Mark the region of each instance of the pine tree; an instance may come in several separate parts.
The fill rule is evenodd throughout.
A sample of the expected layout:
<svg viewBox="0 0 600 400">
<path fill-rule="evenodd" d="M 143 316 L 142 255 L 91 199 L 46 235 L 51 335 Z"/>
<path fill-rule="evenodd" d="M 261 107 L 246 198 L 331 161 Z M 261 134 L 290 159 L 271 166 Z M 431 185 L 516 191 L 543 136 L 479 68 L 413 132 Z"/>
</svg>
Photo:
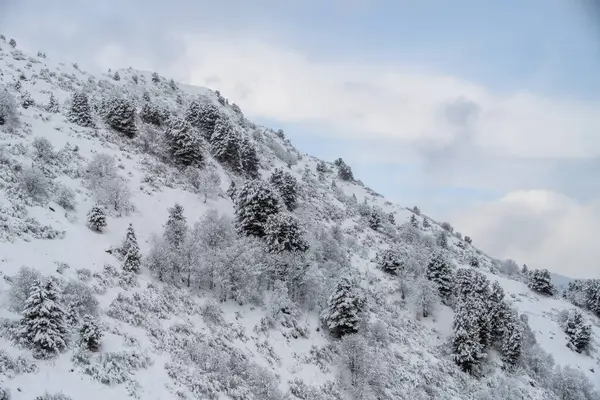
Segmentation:
<svg viewBox="0 0 600 400">
<path fill-rule="evenodd" d="M 213 134 L 210 139 L 211 149 L 213 156 L 220 162 L 227 165 L 237 172 L 240 172 L 242 168 L 240 153 L 241 141 L 239 135 L 226 117 L 222 117 L 217 120 L 215 126 Z"/>
<path fill-rule="evenodd" d="M 100 346 L 100 340 L 103 335 L 98 319 L 90 315 L 85 315 L 82 322 L 80 329 L 80 334 L 82 342 L 88 350 L 95 352 L 99 350 Z"/>
<path fill-rule="evenodd" d="M 600 279 L 595 279 L 588 282 L 585 293 L 586 295 L 586 300 L 585 300 L 587 308 L 595 314 L 600 317 Z"/>
<path fill-rule="evenodd" d="M 336 164 L 338 168 L 338 174 L 339 178 L 345 181 L 353 181 L 354 179 L 352 170 L 350 166 L 348 165 L 347 165 L 341 158 L 337 160 L 338 164 Z"/>
<path fill-rule="evenodd" d="M 194 99 L 189 105 L 185 114 L 185 118 L 190 124 L 196 128 L 205 139 L 210 141 L 215 129 L 215 125 L 220 116 L 219 109 L 210 101 L 201 102 L 200 100 Z"/>
<path fill-rule="evenodd" d="M 141 263 L 141 256 L 134 229 L 131 222 L 128 227 L 127 233 L 121 249 L 122 254 L 124 254 L 125 258 L 123 268 L 126 272 L 132 272 L 136 273 L 139 271 Z"/>
<path fill-rule="evenodd" d="M 374 230 L 378 230 L 381 227 L 382 223 L 381 216 L 379 210 L 372 210 L 369 216 L 368 221 L 369 227 Z"/>
<path fill-rule="evenodd" d="M 456 306 L 453 324 L 453 333 L 452 340 L 453 358 L 457 365 L 459 365 L 463 371 L 471 373 L 475 375 L 478 373 L 478 366 L 485 357 L 485 349 L 479 340 L 479 321 L 481 312 L 478 301 L 470 296 L 459 301 Z"/>
<path fill-rule="evenodd" d="M 458 299 L 464 298 L 470 296 L 476 296 L 482 299 L 488 299 L 490 296 L 489 281 L 484 274 L 476 270 L 467 268 L 459 268 L 456 272 L 454 280 L 454 293 Z"/>
<path fill-rule="evenodd" d="M 269 181 L 274 188 L 278 191 L 285 205 L 289 211 L 293 211 L 297 207 L 298 187 L 298 183 L 295 177 L 288 172 L 284 172 L 280 169 L 275 169 L 270 178 Z"/>
<path fill-rule="evenodd" d="M 89 227 L 95 231 L 102 232 L 103 228 L 107 226 L 106 220 L 106 216 L 104 208 L 99 205 L 94 205 L 87 215 L 87 222 Z"/>
<path fill-rule="evenodd" d="M 338 284 L 335 291 L 330 297 L 328 303 L 328 308 L 325 315 L 328 328 L 332 335 L 339 338 L 349 334 L 357 333 L 359 329 L 360 319 L 360 314 L 364 305 L 364 299 L 357 294 L 358 290 L 354 284 L 347 278 L 343 277 Z"/>
<path fill-rule="evenodd" d="M 151 76 L 151 79 L 153 83 L 158 83 L 160 82 L 160 78 L 158 74 L 159 73 L 153 72 Z"/>
<path fill-rule="evenodd" d="M 54 113 L 58 113 L 59 111 L 59 106 L 58 102 L 55 97 L 53 93 L 51 93 L 50 96 L 49 102 L 46 106 L 45 109 L 47 112 Z"/>
<path fill-rule="evenodd" d="M 492 341 L 495 342 L 499 341 L 503 337 L 505 324 L 506 325 L 508 316 L 507 313 L 509 309 L 508 304 L 504 301 L 505 294 L 503 289 L 497 281 L 494 281 L 491 288 L 491 292 L 489 298 L 489 303 L 491 327 L 490 336 Z"/>
<path fill-rule="evenodd" d="M 523 266 L 521 272 L 523 275 L 527 275 L 529 273 L 528 268 L 526 264 L 523 264 Z"/>
<path fill-rule="evenodd" d="M 177 203 L 171 208 L 169 208 L 169 216 L 164 228 L 164 237 L 169 244 L 176 248 L 180 247 L 184 240 L 187 232 L 187 222 L 185 217 L 183 214 L 183 207 Z"/>
<path fill-rule="evenodd" d="M 60 294 L 53 279 L 48 279 L 44 282 L 37 281 L 31 289 L 31 293 L 26 302 L 21 323 L 21 328 L 20 333 L 25 341 L 33 347 L 36 357 L 48 357 L 60 352 L 66 347 L 66 342 L 67 330 L 65 322 L 65 313 L 60 303 Z"/>
<path fill-rule="evenodd" d="M 466 243 L 471 244 L 472 244 L 472 238 L 469 236 L 465 236 L 464 239 Z"/>
<path fill-rule="evenodd" d="M 523 346 L 524 336 L 523 327 L 517 313 L 514 309 L 508 308 L 505 321 L 502 339 L 501 352 L 502 359 L 506 367 L 511 368 L 515 366 L 521 357 Z"/>
<path fill-rule="evenodd" d="M 415 215 L 413 214 L 412 213 L 410 220 L 411 225 L 415 228 L 418 228 L 418 221 Z"/>
<path fill-rule="evenodd" d="M 68 116 L 69 121 L 83 127 L 95 127 L 92 117 L 91 109 L 90 108 L 87 94 L 83 92 L 77 92 L 72 95 L 71 106 Z"/>
<path fill-rule="evenodd" d="M 589 345 L 591 338 L 591 325 L 586 324 L 582 313 L 578 310 L 571 310 L 567 319 L 564 325 L 564 330 L 568 337 L 570 347 L 579 353 L 585 350 Z"/>
<path fill-rule="evenodd" d="M 307 251 L 309 247 L 305 237 L 305 233 L 301 227 L 298 219 L 289 214 L 276 213 L 269 216 L 266 222 L 265 229 L 265 240 L 267 244 L 267 249 L 271 252 L 278 253 L 283 251 L 302 252 Z"/>
<path fill-rule="evenodd" d="M 424 228 L 427 228 L 431 226 L 431 225 L 428 219 L 427 218 L 423 218 L 423 222 L 422 224 Z"/>
<path fill-rule="evenodd" d="M 80 321 L 79 314 L 76 303 L 72 301 L 68 303 L 65 317 L 65 321 L 68 327 L 76 327 L 78 326 Z"/>
<path fill-rule="evenodd" d="M 113 79 L 116 81 L 120 81 L 120 79 L 121 79 L 119 74 L 118 71 L 116 71 L 113 76 Z"/>
<path fill-rule="evenodd" d="M 478 268 L 480 265 L 479 259 L 474 255 L 472 256 L 471 256 L 469 260 L 469 264 L 471 267 Z"/>
<path fill-rule="evenodd" d="M 244 138 L 241 143 L 240 154 L 242 166 L 243 170 L 250 179 L 259 179 L 259 160 L 257 152 L 254 146 L 253 146 L 248 138 Z"/>
<path fill-rule="evenodd" d="M 9 41 L 9 45 L 14 48 L 16 48 L 17 44 L 14 38 L 11 38 Z"/>
<path fill-rule="evenodd" d="M 153 104 L 148 101 L 146 101 L 143 105 L 140 112 L 140 117 L 142 121 L 157 126 L 161 126 L 164 121 L 164 114 L 157 106 Z"/>
<path fill-rule="evenodd" d="M 528 276 L 528 287 L 533 290 L 541 294 L 548 295 L 550 296 L 554 294 L 555 290 L 553 285 L 549 271 L 545 269 L 540 270 L 536 269 L 537 270 L 532 270 Z"/>
<path fill-rule="evenodd" d="M 393 213 L 389 213 L 388 216 L 388 220 L 390 224 L 395 225 L 395 217 Z M 355 195 L 353 192 L 354 198 L 355 199 L 356 199 Z"/>
<path fill-rule="evenodd" d="M 440 295 L 443 302 L 447 303 L 451 296 L 453 291 L 453 276 L 452 269 L 448 260 L 443 255 L 441 252 L 434 252 L 431 256 L 428 262 L 426 270 L 426 278 L 437 284 Z"/>
<path fill-rule="evenodd" d="M 236 227 L 239 234 L 261 237 L 265 237 L 265 225 L 269 216 L 278 213 L 281 208 L 278 197 L 271 185 L 261 180 L 251 180 L 246 182 L 237 192 L 235 206 Z"/>
<path fill-rule="evenodd" d="M 174 80 L 172 79 L 171 78 L 169 82 L 169 86 L 173 91 L 177 90 L 177 86 Z"/>
<path fill-rule="evenodd" d="M 123 98 L 114 98 L 108 102 L 105 116 L 104 117 L 106 123 L 114 130 L 131 138 L 135 136 L 137 132 L 137 129 L 135 123 L 135 108 L 132 102 Z"/>
<path fill-rule="evenodd" d="M 436 243 L 441 247 L 445 249 L 448 248 L 448 237 L 446 231 L 442 231 L 438 233 L 436 237 Z"/>
<path fill-rule="evenodd" d="M 377 255 L 377 264 L 380 269 L 385 272 L 393 275 L 397 275 L 403 269 L 404 265 L 400 257 L 400 254 L 394 249 L 385 249 Z"/>
<path fill-rule="evenodd" d="M 186 120 L 174 117 L 169 120 L 165 135 L 167 145 L 171 156 L 176 163 L 186 166 L 196 165 L 201 165 L 203 161 L 202 151 L 200 141 L 197 133 L 192 126 Z"/>
</svg>

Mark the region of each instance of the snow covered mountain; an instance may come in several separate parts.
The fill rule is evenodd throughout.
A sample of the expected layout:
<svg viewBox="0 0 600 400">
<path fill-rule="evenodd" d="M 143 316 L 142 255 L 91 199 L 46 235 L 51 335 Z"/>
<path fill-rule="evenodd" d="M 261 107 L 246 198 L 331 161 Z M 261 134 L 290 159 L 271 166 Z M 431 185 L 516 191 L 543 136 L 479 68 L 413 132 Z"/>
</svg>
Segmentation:
<svg viewBox="0 0 600 400">
<path fill-rule="evenodd" d="M 94 77 L 74 64 L 54 62 L 41 52 L 36 56 L 24 54 L 15 43 L 0 35 L 0 385 L 0 399 L 254 399 L 600 399 L 600 284 L 594 281 L 569 283 L 568 300 L 553 288 L 545 271 L 522 271 L 513 261 L 497 261 L 478 250 L 468 238 L 414 208 L 394 205 L 353 177 L 351 168 L 342 159 L 329 163 L 300 152 L 278 131 L 251 123 L 240 108 L 216 91 L 180 84 L 151 72 L 120 70 Z"/>
</svg>

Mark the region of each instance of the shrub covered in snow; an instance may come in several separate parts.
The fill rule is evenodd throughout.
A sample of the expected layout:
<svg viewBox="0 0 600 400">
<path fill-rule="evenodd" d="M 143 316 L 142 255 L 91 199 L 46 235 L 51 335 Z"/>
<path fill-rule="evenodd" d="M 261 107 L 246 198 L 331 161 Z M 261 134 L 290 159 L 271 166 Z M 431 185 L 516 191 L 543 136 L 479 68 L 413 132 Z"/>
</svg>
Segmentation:
<svg viewBox="0 0 600 400">
<path fill-rule="evenodd" d="M 20 181 L 19 184 L 21 189 L 35 201 L 40 202 L 47 200 L 50 193 L 50 181 L 45 176 L 42 171 L 37 168 L 28 167 L 24 167 L 19 177 Z"/>
<path fill-rule="evenodd" d="M 74 210 L 76 207 L 75 192 L 69 187 L 61 184 L 57 184 L 54 193 L 54 200 L 57 204 L 65 209 L 65 210 L 70 211 Z"/>
<path fill-rule="evenodd" d="M 9 129 L 14 128 L 18 125 L 19 121 L 16 101 L 14 97 L 8 90 L 6 87 L 0 87 L 0 127 L 8 127 Z"/>
<path fill-rule="evenodd" d="M 39 159 L 43 161 L 48 162 L 53 158 L 55 154 L 54 147 L 48 139 L 44 137 L 36 137 L 33 141 L 32 145 L 34 149 L 35 156 Z"/>
</svg>

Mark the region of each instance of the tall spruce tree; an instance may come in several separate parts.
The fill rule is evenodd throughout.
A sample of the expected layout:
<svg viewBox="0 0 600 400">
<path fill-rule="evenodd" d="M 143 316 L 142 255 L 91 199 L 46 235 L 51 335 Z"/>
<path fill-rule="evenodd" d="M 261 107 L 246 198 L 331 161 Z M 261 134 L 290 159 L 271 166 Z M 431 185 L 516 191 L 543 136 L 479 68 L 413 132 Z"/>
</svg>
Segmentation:
<svg viewBox="0 0 600 400">
<path fill-rule="evenodd" d="M 600 317 L 600 279 L 594 279 L 589 282 L 586 288 L 586 300 L 585 300 L 587 308 L 599 317 Z"/>
<path fill-rule="evenodd" d="M 68 120 L 71 122 L 83 127 L 95 127 L 92 117 L 92 113 L 90 108 L 87 94 L 83 92 L 77 92 L 72 94 L 71 105 L 68 115 Z"/>
<path fill-rule="evenodd" d="M 169 209 L 169 216 L 164 228 L 164 238 L 169 244 L 175 248 L 179 248 L 184 242 L 188 228 L 186 219 L 183 213 L 183 208 L 180 204 L 176 203 L 173 207 Z"/>
<path fill-rule="evenodd" d="M 275 169 L 269 179 L 269 181 L 273 187 L 277 190 L 283 201 L 286 207 L 290 212 L 297 208 L 297 200 L 299 187 L 296 178 L 291 174 L 280 169 Z"/>
<path fill-rule="evenodd" d="M 523 348 L 524 336 L 523 327 L 516 311 L 512 308 L 508 308 L 504 324 L 501 349 L 501 356 L 506 368 L 513 368 L 518 362 L 521 357 Z"/>
<path fill-rule="evenodd" d="M 240 136 L 227 117 L 221 117 L 216 122 L 213 134 L 210 140 L 211 147 L 211 151 L 214 157 L 220 162 L 227 165 L 236 172 L 241 172 L 242 168 L 241 159 L 241 140 Z"/>
<path fill-rule="evenodd" d="M 481 313 L 481 302 L 474 296 L 468 296 L 457 301 L 453 323 L 452 347 L 453 353 L 453 358 L 456 363 L 464 371 L 478 376 L 479 371 L 478 367 L 485 356 L 485 348 L 479 339 L 480 333 L 480 326 L 479 322 Z"/>
<path fill-rule="evenodd" d="M 177 117 L 173 117 L 169 119 L 165 133 L 165 137 L 169 152 L 174 162 L 184 166 L 197 166 L 202 164 L 203 160 L 202 150 L 200 140 L 194 128 L 186 121 Z"/>
<path fill-rule="evenodd" d="M 328 308 L 325 315 L 327 326 L 332 335 L 339 338 L 349 334 L 357 333 L 359 330 L 360 318 L 360 314 L 364 305 L 364 299 L 360 295 L 356 286 L 350 279 L 343 277 L 338 284 L 335 291 L 330 297 L 328 303 Z"/>
<path fill-rule="evenodd" d="M 377 264 L 380 269 L 384 272 L 394 275 L 398 275 L 403 268 L 404 264 L 399 253 L 396 249 L 390 248 L 383 250 L 377 254 Z"/>
<path fill-rule="evenodd" d="M 196 128 L 205 139 L 210 141 L 215 129 L 216 120 L 221 116 L 217 106 L 213 104 L 210 100 L 202 101 L 198 99 L 194 99 L 189 105 L 187 109 L 186 108 L 185 118 L 190 124 Z"/>
<path fill-rule="evenodd" d="M 65 312 L 60 303 L 60 294 L 53 279 L 48 279 L 43 282 L 37 281 L 31 289 L 31 293 L 26 301 L 22 319 L 20 332 L 23 338 L 29 345 L 33 347 L 35 356 L 42 358 L 48 357 L 56 354 L 63 350 L 66 346 L 67 329 L 65 321 Z"/>
<path fill-rule="evenodd" d="M 259 180 L 250 180 L 245 182 L 243 186 L 237 190 L 235 204 L 235 211 L 236 227 L 239 234 L 261 237 L 265 237 L 265 226 L 269 216 L 280 212 L 281 208 L 279 201 L 279 197 L 275 192 L 271 185 L 266 182 Z"/>
<path fill-rule="evenodd" d="M 241 161 L 243 170 L 247 177 L 251 179 L 259 179 L 259 160 L 258 155 L 256 149 L 252 144 L 248 138 L 244 138 L 241 143 L 240 152 Z"/>
<path fill-rule="evenodd" d="M 105 228 L 107 224 L 106 219 L 106 215 L 104 207 L 98 205 L 94 205 L 90 210 L 87 215 L 87 223 L 90 228 L 98 232 L 102 232 L 103 228 Z"/>
<path fill-rule="evenodd" d="M 141 263 L 141 257 L 140 250 L 138 245 L 136 236 L 132 224 L 130 223 L 127 231 L 125 239 L 121 248 L 121 251 L 124 256 L 124 260 L 123 267 L 124 271 L 129 272 L 133 272 L 135 273 L 139 271 Z"/>
<path fill-rule="evenodd" d="M 438 290 L 443 303 L 448 304 L 452 294 L 454 285 L 452 268 L 449 262 L 441 252 L 434 252 L 429 259 L 426 268 L 426 278 L 437 284 Z"/>
</svg>

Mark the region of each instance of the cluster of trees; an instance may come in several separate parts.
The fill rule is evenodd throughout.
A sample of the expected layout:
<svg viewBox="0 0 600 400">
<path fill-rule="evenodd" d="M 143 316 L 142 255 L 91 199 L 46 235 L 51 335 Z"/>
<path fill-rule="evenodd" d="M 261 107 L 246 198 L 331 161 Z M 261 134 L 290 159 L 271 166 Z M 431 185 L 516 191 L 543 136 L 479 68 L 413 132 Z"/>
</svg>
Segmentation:
<svg viewBox="0 0 600 400">
<path fill-rule="evenodd" d="M 485 358 L 487 349 L 494 347 L 499 351 L 506 367 L 510 368 L 517 364 L 522 354 L 523 340 L 523 327 L 516 311 L 510 307 L 504 298 L 504 293 L 497 281 L 492 286 L 486 277 L 478 271 L 470 269 L 460 269 L 456 272 L 454 290 L 454 304 L 455 314 L 453 324 L 452 346 L 454 360 L 463 370 L 476 375 L 480 374 L 481 363 Z"/>
<path fill-rule="evenodd" d="M 354 178 L 352 170 L 350 166 L 346 164 L 342 158 L 338 158 L 338 159 L 334 161 L 334 165 L 336 166 L 338 170 L 338 174 L 339 178 L 345 181 L 354 181 Z"/>
<path fill-rule="evenodd" d="M 570 282 L 564 293 L 564 297 L 577 306 L 589 310 L 600 317 L 600 279 L 578 279 Z"/>
<path fill-rule="evenodd" d="M 35 273 L 20 273 L 22 279 L 16 281 L 15 285 L 28 285 L 22 288 L 15 287 L 15 290 L 20 289 L 28 295 L 22 307 L 22 315 L 18 335 L 22 342 L 32 349 L 35 357 L 42 358 L 48 358 L 56 355 L 66 348 L 70 340 L 70 332 L 78 330 L 80 337 L 80 342 L 88 349 L 92 351 L 98 351 L 103 333 L 98 319 L 91 313 L 86 313 L 81 320 L 78 314 L 77 307 L 85 309 L 81 302 L 86 301 L 85 297 L 75 291 L 74 299 L 70 303 L 67 311 L 63 304 L 63 295 L 56 280 L 52 278 L 44 278 Z M 92 302 L 88 301 L 93 307 L 87 307 L 93 311 L 95 305 L 92 295 Z M 72 303 L 77 300 L 80 304 Z"/>
</svg>

